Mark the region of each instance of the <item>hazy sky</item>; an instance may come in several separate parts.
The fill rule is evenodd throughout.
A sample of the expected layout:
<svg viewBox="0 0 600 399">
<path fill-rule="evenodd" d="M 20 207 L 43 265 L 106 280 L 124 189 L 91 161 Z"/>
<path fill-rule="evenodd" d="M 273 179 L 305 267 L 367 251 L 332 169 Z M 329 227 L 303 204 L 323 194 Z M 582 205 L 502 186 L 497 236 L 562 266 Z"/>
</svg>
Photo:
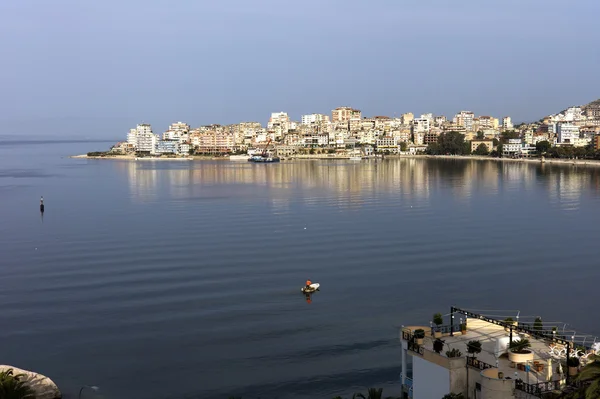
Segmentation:
<svg viewBox="0 0 600 399">
<path fill-rule="evenodd" d="M 225 124 L 251 120 L 266 123 L 271 112 L 285 111 L 298 121 L 302 113 L 330 113 L 336 106 L 347 105 L 361 109 L 365 116 L 431 112 L 450 116 L 463 109 L 497 117 L 511 115 L 515 121 L 534 120 L 572 105 L 583 104 L 600 97 L 599 0 L 564 1 L 546 0 L 441 0 L 437 1 L 413 0 L 217 0 L 1 0 L 0 11 L 0 134 L 40 132 L 39 126 L 45 126 L 47 135 L 74 133 L 89 136 L 121 137 L 131 125 L 143 121 L 152 123 L 158 133 L 172 121 L 183 120 L 195 126 L 212 123 Z"/>
</svg>

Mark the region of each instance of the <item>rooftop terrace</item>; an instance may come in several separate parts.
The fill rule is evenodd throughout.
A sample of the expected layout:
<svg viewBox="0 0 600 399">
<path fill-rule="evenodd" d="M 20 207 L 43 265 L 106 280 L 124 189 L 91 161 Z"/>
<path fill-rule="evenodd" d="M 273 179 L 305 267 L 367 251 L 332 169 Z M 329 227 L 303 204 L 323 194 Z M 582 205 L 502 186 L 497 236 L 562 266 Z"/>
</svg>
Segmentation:
<svg viewBox="0 0 600 399">
<path fill-rule="evenodd" d="M 595 353 L 600 354 L 600 344 L 596 342 L 596 338 L 586 335 L 578 335 L 573 331 L 567 329 L 565 324 L 553 323 L 528 323 L 514 321 L 506 321 L 503 316 L 492 317 L 453 307 L 450 314 L 446 315 L 451 324 L 436 326 L 431 322 L 429 326 L 402 326 L 402 340 L 407 342 L 408 354 L 419 357 L 450 370 L 467 368 L 476 370 L 482 378 L 504 384 L 508 383 L 518 390 L 536 397 L 541 397 L 543 393 L 559 390 L 574 380 L 568 373 L 575 374 L 577 369 L 568 370 L 567 363 L 568 359 L 577 358 L 582 366 L 586 363 L 589 355 Z M 510 349 L 511 342 L 527 339 L 531 345 L 518 353 Z M 479 341 L 481 345 L 481 352 L 476 354 L 468 354 L 467 345 L 471 341 Z M 425 332 L 423 340 L 417 339 L 420 335 L 416 331 L 421 329 Z M 457 353 L 452 353 L 453 348 L 461 352 L 456 358 Z M 466 331 L 461 332 L 461 327 L 466 324 Z M 440 338 L 437 344 L 434 334 Z M 519 320 L 514 312 L 512 316 Z"/>
</svg>

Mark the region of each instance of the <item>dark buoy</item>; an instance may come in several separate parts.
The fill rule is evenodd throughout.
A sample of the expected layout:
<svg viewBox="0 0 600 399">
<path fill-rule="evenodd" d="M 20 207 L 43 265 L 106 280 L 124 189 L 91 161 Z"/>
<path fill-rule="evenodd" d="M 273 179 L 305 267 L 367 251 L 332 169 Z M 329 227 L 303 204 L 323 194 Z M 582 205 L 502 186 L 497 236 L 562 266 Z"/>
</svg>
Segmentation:
<svg viewBox="0 0 600 399">
<path fill-rule="evenodd" d="M 42 213 L 44 212 L 44 208 L 43 197 L 42 195 L 40 202 L 40 212 Z"/>
</svg>

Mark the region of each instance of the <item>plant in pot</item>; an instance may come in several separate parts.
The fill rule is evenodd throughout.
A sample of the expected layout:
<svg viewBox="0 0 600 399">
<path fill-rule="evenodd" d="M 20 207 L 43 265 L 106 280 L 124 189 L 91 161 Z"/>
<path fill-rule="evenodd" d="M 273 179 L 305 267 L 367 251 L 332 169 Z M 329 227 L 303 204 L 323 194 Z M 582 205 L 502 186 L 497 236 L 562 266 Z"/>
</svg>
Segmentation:
<svg viewBox="0 0 600 399">
<path fill-rule="evenodd" d="M 416 343 L 419 345 L 423 345 L 423 340 L 425 335 L 425 331 L 422 329 L 418 329 L 414 331 L 414 336 L 413 334 Z"/>
<path fill-rule="evenodd" d="M 466 321 L 465 323 L 461 323 L 460 326 L 461 334 L 466 334 L 467 330 L 467 326 Z"/>
<path fill-rule="evenodd" d="M 472 340 L 467 343 L 467 351 L 468 353 L 473 355 L 473 357 L 477 357 L 475 355 L 479 354 L 482 350 L 482 346 L 480 341 L 478 340 Z"/>
<path fill-rule="evenodd" d="M 532 346 L 531 345 L 528 339 L 525 338 L 521 339 L 515 340 L 510 343 L 509 348 L 508 357 L 511 362 L 519 363 L 523 363 L 533 360 L 533 352 L 528 349 Z"/>
<path fill-rule="evenodd" d="M 444 345 L 444 341 L 438 338 L 433 342 L 433 348 L 435 352 L 439 354 L 442 352 Z"/>
<path fill-rule="evenodd" d="M 463 356 L 459 349 L 455 348 L 454 348 L 451 350 L 446 351 L 446 356 L 449 358 L 455 358 Z"/>
<path fill-rule="evenodd" d="M 569 369 L 569 376 L 573 376 L 577 375 L 578 369 L 580 362 L 579 358 L 575 357 L 570 357 L 567 362 L 567 365 Z"/>
<path fill-rule="evenodd" d="M 433 315 L 433 322 L 436 326 L 434 330 L 434 338 L 441 338 L 442 334 L 439 328 L 443 323 L 443 318 L 441 313 L 437 313 Z"/>
</svg>

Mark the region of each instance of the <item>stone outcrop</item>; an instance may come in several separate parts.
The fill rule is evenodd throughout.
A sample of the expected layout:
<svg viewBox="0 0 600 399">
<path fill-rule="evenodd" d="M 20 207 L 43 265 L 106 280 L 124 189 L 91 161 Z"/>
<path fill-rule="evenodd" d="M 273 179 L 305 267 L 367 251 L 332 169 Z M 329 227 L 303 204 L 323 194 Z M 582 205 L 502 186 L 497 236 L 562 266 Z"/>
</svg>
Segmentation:
<svg viewBox="0 0 600 399">
<path fill-rule="evenodd" d="M 21 381 L 23 381 L 36 393 L 36 399 L 61 399 L 62 395 L 56 384 L 49 378 L 43 375 L 31 371 L 25 370 L 12 366 L 4 365 L 0 365 L 0 372 L 13 368 L 13 375 L 23 374 Z"/>
</svg>

